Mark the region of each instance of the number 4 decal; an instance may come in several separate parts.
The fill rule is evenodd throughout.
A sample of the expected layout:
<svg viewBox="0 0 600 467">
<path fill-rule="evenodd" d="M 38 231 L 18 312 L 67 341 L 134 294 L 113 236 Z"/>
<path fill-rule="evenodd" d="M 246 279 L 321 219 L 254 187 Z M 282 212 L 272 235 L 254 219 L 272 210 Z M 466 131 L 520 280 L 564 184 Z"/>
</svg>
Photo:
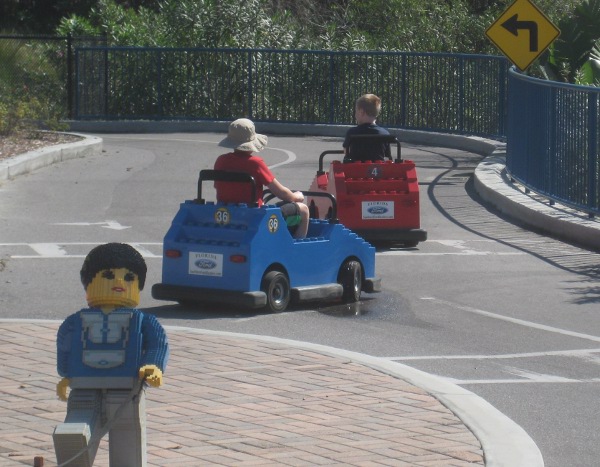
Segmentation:
<svg viewBox="0 0 600 467">
<path fill-rule="evenodd" d="M 368 169 L 367 174 L 368 178 L 378 178 L 382 175 L 381 172 L 380 168 L 376 166 L 375 166 Z"/>
</svg>

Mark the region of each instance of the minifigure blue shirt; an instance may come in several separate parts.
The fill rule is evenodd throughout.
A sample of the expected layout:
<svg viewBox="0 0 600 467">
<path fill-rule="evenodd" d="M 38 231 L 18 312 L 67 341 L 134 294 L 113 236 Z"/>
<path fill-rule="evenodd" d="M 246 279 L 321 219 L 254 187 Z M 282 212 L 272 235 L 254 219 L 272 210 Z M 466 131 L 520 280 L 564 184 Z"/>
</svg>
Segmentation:
<svg viewBox="0 0 600 467">
<path fill-rule="evenodd" d="M 128 308 L 120 308 L 104 314 L 99 308 L 86 308 L 68 317 L 60 326 L 57 336 L 57 370 L 60 376 L 68 378 L 137 378 L 139 369 L 145 365 L 156 365 L 164 373 L 169 355 L 169 348 L 166 333 L 154 315 L 147 315 L 136 309 Z"/>
</svg>

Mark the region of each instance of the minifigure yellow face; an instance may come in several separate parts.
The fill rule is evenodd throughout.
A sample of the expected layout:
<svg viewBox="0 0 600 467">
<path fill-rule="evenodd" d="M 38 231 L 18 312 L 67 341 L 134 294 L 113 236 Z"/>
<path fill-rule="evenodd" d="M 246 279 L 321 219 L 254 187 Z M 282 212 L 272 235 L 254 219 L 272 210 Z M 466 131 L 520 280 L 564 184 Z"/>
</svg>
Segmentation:
<svg viewBox="0 0 600 467">
<path fill-rule="evenodd" d="M 138 305 L 140 298 L 139 281 L 138 276 L 127 268 L 112 268 L 99 271 L 88 285 L 86 291 L 88 305 L 92 307 L 134 307 Z"/>
</svg>

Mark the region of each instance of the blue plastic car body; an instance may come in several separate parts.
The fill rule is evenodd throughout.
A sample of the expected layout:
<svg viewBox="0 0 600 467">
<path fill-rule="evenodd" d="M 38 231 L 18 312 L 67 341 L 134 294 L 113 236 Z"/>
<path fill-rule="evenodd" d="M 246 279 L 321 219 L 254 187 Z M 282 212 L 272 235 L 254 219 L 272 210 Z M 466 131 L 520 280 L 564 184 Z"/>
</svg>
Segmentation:
<svg viewBox="0 0 600 467">
<path fill-rule="evenodd" d="M 321 300 L 336 300 L 355 301 L 359 299 L 361 291 L 376 292 L 380 290 L 380 280 L 375 277 L 375 248 L 335 220 L 310 219 L 307 238 L 295 240 L 288 230 L 280 209 L 273 205 L 256 206 L 244 204 L 227 204 L 203 201 L 201 194 L 202 182 L 208 180 L 228 180 L 235 172 L 201 171 L 198 199 L 183 202 L 164 238 L 163 251 L 162 282 L 152 287 L 153 298 L 183 302 L 214 302 L 224 304 L 236 304 L 253 308 L 266 307 L 272 311 L 283 311 L 290 301 Z"/>
</svg>

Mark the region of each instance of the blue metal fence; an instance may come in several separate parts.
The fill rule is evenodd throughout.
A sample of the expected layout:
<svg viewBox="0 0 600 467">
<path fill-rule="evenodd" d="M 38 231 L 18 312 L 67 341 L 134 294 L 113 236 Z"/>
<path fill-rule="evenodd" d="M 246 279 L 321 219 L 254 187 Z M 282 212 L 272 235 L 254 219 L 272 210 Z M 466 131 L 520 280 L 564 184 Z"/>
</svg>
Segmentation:
<svg viewBox="0 0 600 467">
<path fill-rule="evenodd" d="M 77 49 L 76 119 L 143 119 L 230 120 L 243 115 L 256 121 L 301 123 L 354 124 L 353 111 L 355 99 L 365 92 L 377 93 L 383 99 L 383 109 L 378 121 L 386 127 L 440 131 L 494 137 L 504 137 L 506 116 L 506 90 L 508 63 L 503 57 L 460 54 L 387 52 L 337 52 L 293 50 L 108 47 L 90 47 Z"/>
<path fill-rule="evenodd" d="M 509 73 L 507 145 L 507 169 L 511 177 L 522 183 L 531 190 L 546 196 L 550 199 L 594 215 L 600 214 L 600 88 L 565 84 L 528 77 L 512 69 Z"/>
</svg>

